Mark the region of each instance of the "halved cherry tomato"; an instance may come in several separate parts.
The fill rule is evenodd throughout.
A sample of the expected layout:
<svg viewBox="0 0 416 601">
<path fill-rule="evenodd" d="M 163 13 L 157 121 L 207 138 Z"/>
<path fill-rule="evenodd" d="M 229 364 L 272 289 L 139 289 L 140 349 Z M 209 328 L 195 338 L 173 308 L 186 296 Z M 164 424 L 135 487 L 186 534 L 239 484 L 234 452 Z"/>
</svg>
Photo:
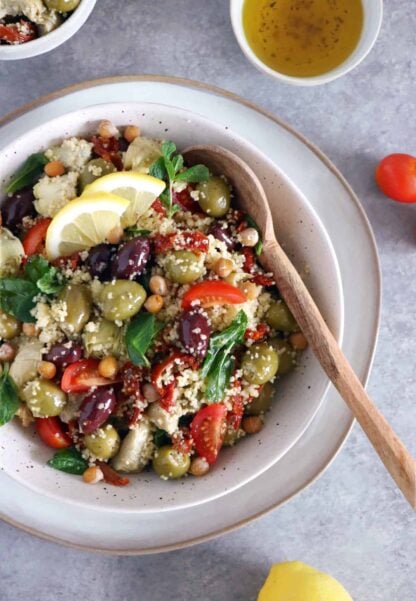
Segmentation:
<svg viewBox="0 0 416 601">
<path fill-rule="evenodd" d="M 83 359 L 66 367 L 63 374 L 61 382 L 61 387 L 63 391 L 69 393 L 84 392 L 88 391 L 92 387 L 108 385 L 115 381 L 100 376 L 98 370 L 99 361 L 95 359 Z"/>
<path fill-rule="evenodd" d="M 72 440 L 63 429 L 61 421 L 56 417 L 49 417 L 45 418 L 38 418 L 35 423 L 36 429 L 38 434 L 44 443 L 51 448 L 60 449 L 67 448 L 72 445 Z"/>
<path fill-rule="evenodd" d="M 191 434 L 194 441 L 196 451 L 200 456 L 204 457 L 209 464 L 213 464 L 217 460 L 218 454 L 223 444 L 227 423 L 226 421 L 227 409 L 222 403 L 208 405 L 199 410 L 191 422 Z"/>
<path fill-rule="evenodd" d="M 37 221 L 33 226 L 27 233 L 23 241 L 23 246 L 26 256 L 31 256 L 35 254 L 41 254 L 43 250 L 44 244 L 46 237 L 47 230 L 52 220 L 48 218 Z"/>
<path fill-rule="evenodd" d="M 0 24 L 0 40 L 4 41 L 9 44 L 16 45 L 23 44 L 36 38 L 37 32 L 35 25 L 27 20 L 21 20 L 17 23 Z"/>
<path fill-rule="evenodd" d="M 184 295 L 182 301 L 182 307 L 186 309 L 190 308 L 195 301 L 199 301 L 199 306 L 208 307 L 216 305 L 239 304 L 246 302 L 246 296 L 240 289 L 226 282 L 215 280 L 209 280 L 193 285 Z"/>
<path fill-rule="evenodd" d="M 406 154 L 397 153 L 386 156 L 377 166 L 375 174 L 376 181 L 382 192 L 391 198 L 399 202 L 408 203 L 416 203 L 416 157 Z"/>
<path fill-rule="evenodd" d="M 111 466 L 106 463 L 101 461 L 97 461 L 97 465 L 101 470 L 104 477 L 104 481 L 109 484 L 116 486 L 124 486 L 128 485 L 130 481 L 129 478 L 121 476 L 119 473 L 114 470 Z"/>
</svg>

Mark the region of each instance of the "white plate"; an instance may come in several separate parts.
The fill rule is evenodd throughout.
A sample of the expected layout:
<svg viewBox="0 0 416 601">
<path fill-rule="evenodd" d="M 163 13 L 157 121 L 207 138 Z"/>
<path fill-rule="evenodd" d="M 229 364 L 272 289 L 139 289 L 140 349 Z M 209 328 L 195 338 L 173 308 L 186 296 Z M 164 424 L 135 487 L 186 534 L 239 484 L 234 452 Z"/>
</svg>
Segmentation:
<svg viewBox="0 0 416 601">
<path fill-rule="evenodd" d="M 21 428 L 12 422 L 0 430 L 0 443 L 4 448 L 1 461 L 4 471 L 25 485 L 45 495 L 49 495 L 66 502 L 86 505 L 95 509 L 140 512 L 169 511 L 205 502 L 228 493 L 256 477 L 281 458 L 297 441 L 311 422 L 327 392 L 330 381 L 309 349 L 302 356 L 299 368 L 281 381 L 276 388 L 277 402 L 273 403 L 260 435 L 247 437 L 237 445 L 223 450 L 213 469 L 203 478 L 164 482 L 153 472 L 145 471 L 132 477 L 130 486 L 110 489 L 104 486 L 89 487 L 80 479 L 46 467 L 52 451 L 40 443 L 35 432 Z M 343 321 L 343 298 L 339 268 L 331 242 L 317 215 L 303 195 L 269 159 L 232 130 L 192 112 L 161 104 L 142 103 L 109 103 L 88 107 L 51 120 L 30 130 L 1 151 L 0 186 L 17 170 L 29 154 L 45 149 L 65 137 L 94 134 L 99 120 L 108 119 L 117 126 L 138 123 L 144 135 L 154 138 L 170 137 L 181 148 L 200 143 L 216 143 L 240 155 L 254 170 L 264 185 L 279 238 L 291 255 L 335 336 L 341 341 Z"/>
<path fill-rule="evenodd" d="M 189 110 L 198 107 L 199 113 L 222 123 L 254 144 L 274 161 L 305 194 L 321 218 L 332 240 L 340 266 L 345 300 L 345 330 L 343 349 L 361 379 L 365 382 L 370 368 L 377 335 L 380 298 L 380 275 L 377 254 L 371 230 L 362 209 L 350 188 L 333 166 L 318 150 L 282 123 L 243 100 L 221 91 L 199 84 L 164 78 L 132 77 L 97 82 L 63 91 L 50 99 L 41 99 L 38 107 L 5 124 L 0 133 L 2 146 L 37 124 L 72 110 L 102 102 L 119 102 L 126 99 L 150 102 L 164 102 Z M 338 396 L 331 390 L 310 427 L 294 447 L 277 463 L 262 475 L 238 490 L 218 499 L 197 507 L 144 515 L 110 511 L 104 520 L 103 513 L 44 497 L 28 489 L 5 474 L 0 472 L 0 514 L 3 519 L 31 532 L 60 542 L 96 550 L 127 554 L 156 552 L 195 543 L 220 534 L 243 524 L 282 503 L 314 480 L 334 457 L 348 433 L 352 423 L 351 416 Z M 71 520 L 66 519 L 70 508 Z"/>
</svg>

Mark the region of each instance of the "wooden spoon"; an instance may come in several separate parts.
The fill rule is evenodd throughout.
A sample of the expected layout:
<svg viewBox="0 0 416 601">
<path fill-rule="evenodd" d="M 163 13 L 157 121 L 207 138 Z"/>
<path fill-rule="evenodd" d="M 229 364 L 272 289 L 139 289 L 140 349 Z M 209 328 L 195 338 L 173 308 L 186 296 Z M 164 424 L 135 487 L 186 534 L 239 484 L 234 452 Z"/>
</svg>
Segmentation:
<svg viewBox="0 0 416 601">
<path fill-rule="evenodd" d="M 263 238 L 263 253 L 260 260 L 266 270 L 272 272 L 279 290 L 327 375 L 349 407 L 392 477 L 412 507 L 416 509 L 416 462 L 384 417 L 371 400 L 334 338 L 300 276 L 277 241 L 275 236 L 271 212 L 263 186 L 251 168 L 235 154 L 221 147 L 212 145 L 201 145 L 187 148 L 183 153 L 187 165 L 204 164 L 215 174 L 224 174 L 238 193 L 239 206 L 255 220 L 261 230 Z"/>
</svg>

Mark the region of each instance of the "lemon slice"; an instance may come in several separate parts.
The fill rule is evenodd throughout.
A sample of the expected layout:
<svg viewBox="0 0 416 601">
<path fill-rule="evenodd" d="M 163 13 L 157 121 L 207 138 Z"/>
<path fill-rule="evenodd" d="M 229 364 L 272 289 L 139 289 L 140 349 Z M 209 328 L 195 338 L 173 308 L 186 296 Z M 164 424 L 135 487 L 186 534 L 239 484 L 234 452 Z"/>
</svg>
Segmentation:
<svg viewBox="0 0 416 601">
<path fill-rule="evenodd" d="M 122 197 L 130 201 L 130 206 L 123 216 L 122 225 L 127 226 L 134 225 L 139 217 L 147 211 L 155 200 L 163 191 L 166 185 L 162 180 L 155 178 L 151 176 L 131 171 L 125 172 L 117 172 L 106 175 L 97 179 L 85 188 L 83 195 L 100 192 L 112 193 Z"/>
<path fill-rule="evenodd" d="M 68 256 L 76 252 L 90 248 L 104 241 L 111 230 L 115 227 L 120 225 L 123 213 L 128 209 L 130 202 L 126 199 L 112 194 L 101 192 L 86 195 L 73 200 L 63 207 L 54 217 L 48 228 L 45 245 L 49 259 L 54 259 L 60 256 Z"/>
</svg>

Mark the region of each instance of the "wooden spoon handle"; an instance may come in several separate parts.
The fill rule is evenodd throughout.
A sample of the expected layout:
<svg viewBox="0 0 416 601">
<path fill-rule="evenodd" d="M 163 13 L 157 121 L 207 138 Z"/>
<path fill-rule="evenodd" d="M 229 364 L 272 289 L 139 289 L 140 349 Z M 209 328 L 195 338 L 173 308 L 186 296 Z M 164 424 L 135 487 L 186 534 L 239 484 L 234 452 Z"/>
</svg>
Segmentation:
<svg viewBox="0 0 416 601">
<path fill-rule="evenodd" d="M 262 262 L 269 271 L 273 272 L 278 288 L 324 370 L 360 424 L 388 471 L 412 507 L 416 509 L 416 462 L 384 417 L 374 404 L 363 387 L 330 331 L 300 276 L 278 243 L 274 239 L 269 245 L 266 241 Z"/>
</svg>

